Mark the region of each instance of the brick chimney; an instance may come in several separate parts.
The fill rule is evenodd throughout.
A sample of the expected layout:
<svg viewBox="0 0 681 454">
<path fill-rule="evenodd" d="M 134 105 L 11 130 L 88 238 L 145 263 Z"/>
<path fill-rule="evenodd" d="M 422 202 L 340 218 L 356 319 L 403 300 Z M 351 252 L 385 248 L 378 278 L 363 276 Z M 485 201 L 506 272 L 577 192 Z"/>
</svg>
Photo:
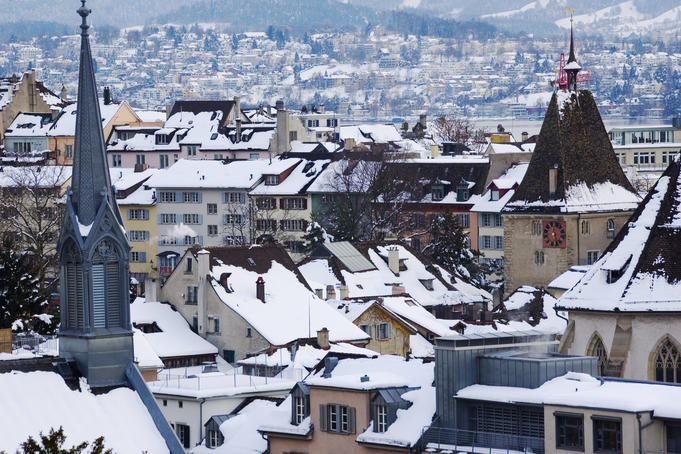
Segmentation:
<svg viewBox="0 0 681 454">
<path fill-rule="evenodd" d="M 528 132 L 524 131 L 521 134 L 521 138 L 522 142 L 524 142 L 528 139 L 529 135 Z"/>
<path fill-rule="evenodd" d="M 242 141 L 242 119 L 237 117 L 236 122 L 236 127 L 235 138 L 237 143 Z"/>
<path fill-rule="evenodd" d="M 347 285 L 341 285 L 340 288 L 340 299 L 343 300 L 347 299 L 349 296 L 349 291 Z"/>
<path fill-rule="evenodd" d="M 395 275 L 399 275 L 400 270 L 399 269 L 399 252 L 397 247 L 391 247 L 388 251 L 388 264 L 389 268 Z"/>
<path fill-rule="evenodd" d="M 259 276 L 256 282 L 256 297 L 264 303 L 266 302 L 265 299 L 265 282 L 262 277 L 263 276 Z"/>
<path fill-rule="evenodd" d="M 317 331 L 317 343 L 320 348 L 324 350 L 328 350 L 330 348 L 329 337 L 329 332 L 327 328 L 323 326 L 323 328 Z"/>
<path fill-rule="evenodd" d="M 334 300 L 336 299 L 336 295 L 335 288 L 333 285 L 327 285 L 326 290 L 326 299 L 329 300 Z"/>
<path fill-rule="evenodd" d="M 281 99 L 276 102 L 276 116 L 277 120 L 276 133 L 277 140 L 276 145 L 276 153 L 279 154 L 285 153 L 289 151 L 289 122 L 288 113 L 284 107 L 284 103 Z"/>
<path fill-rule="evenodd" d="M 67 100 L 68 94 L 67 96 L 67 91 L 65 85 L 62 85 L 60 94 L 60 98 L 65 101 Z"/>
<path fill-rule="evenodd" d="M 320 288 L 321 289 L 316 289 L 315 292 L 316 296 L 320 299 L 323 299 L 324 295 L 324 290 Z"/>
</svg>

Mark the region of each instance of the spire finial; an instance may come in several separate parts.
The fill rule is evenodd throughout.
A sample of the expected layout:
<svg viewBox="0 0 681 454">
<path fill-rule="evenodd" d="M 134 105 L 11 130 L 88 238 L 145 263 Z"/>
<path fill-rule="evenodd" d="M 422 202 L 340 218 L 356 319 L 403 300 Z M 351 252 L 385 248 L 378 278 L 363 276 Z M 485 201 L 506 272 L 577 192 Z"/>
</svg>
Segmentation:
<svg viewBox="0 0 681 454">
<path fill-rule="evenodd" d="M 87 17 L 91 12 L 91 10 L 85 6 L 87 0 L 81 0 L 82 5 L 77 11 L 82 18 L 82 23 L 80 27 L 82 31 L 80 35 L 88 35 L 88 30 L 90 26 L 88 25 L 87 21 Z"/>
<path fill-rule="evenodd" d="M 568 63 L 572 62 L 576 62 L 575 52 L 574 51 L 573 28 L 573 24 L 574 18 L 573 20 L 574 10 L 571 8 L 567 8 L 565 11 L 570 13 L 570 51 L 568 61 Z"/>
</svg>

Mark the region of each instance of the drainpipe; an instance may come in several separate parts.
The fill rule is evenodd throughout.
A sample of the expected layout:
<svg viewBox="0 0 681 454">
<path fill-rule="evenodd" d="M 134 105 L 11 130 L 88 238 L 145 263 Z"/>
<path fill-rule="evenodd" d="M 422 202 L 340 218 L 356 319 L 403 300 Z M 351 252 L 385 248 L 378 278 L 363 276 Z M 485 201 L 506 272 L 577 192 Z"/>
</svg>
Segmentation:
<svg viewBox="0 0 681 454">
<path fill-rule="evenodd" d="M 641 414 L 646 412 L 636 412 L 636 416 L 638 424 L 638 428 L 639 435 L 638 433 L 639 441 L 639 454 L 644 454 L 643 448 L 642 445 L 642 431 L 654 423 L 654 420 L 652 419 L 653 415 L 653 411 L 649 411 L 651 420 L 647 423 L 643 425 L 641 423 Z"/>
<path fill-rule="evenodd" d="M 580 247 L 581 225 L 580 223 L 581 213 L 578 213 L 577 222 L 577 265 L 580 265 L 580 252 L 581 254 Z"/>
<path fill-rule="evenodd" d="M 203 434 L 202 407 L 206 400 L 206 398 L 202 398 L 200 402 L 200 406 L 199 433 L 199 441 L 198 445 L 200 445 L 204 439 Z"/>
<path fill-rule="evenodd" d="M 553 307 L 554 311 L 558 317 L 562 319 L 568 323 L 569 323 L 569 320 L 566 318 L 560 315 L 559 312 L 555 306 Z"/>
</svg>

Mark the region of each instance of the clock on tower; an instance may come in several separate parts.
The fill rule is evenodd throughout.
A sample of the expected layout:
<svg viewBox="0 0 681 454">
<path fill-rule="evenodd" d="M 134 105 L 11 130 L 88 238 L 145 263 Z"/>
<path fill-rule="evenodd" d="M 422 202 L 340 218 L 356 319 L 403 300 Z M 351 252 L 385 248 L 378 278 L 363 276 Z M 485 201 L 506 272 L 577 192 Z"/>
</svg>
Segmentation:
<svg viewBox="0 0 681 454">
<path fill-rule="evenodd" d="M 542 226 L 543 248 L 566 248 L 566 224 L 564 220 L 549 220 L 547 221 L 542 221 Z"/>
</svg>

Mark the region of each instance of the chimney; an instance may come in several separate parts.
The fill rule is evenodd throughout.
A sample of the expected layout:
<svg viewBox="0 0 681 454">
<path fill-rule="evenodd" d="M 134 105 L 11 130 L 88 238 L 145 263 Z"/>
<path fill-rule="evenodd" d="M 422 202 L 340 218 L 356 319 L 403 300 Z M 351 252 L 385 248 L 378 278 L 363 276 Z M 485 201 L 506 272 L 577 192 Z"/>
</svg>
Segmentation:
<svg viewBox="0 0 681 454">
<path fill-rule="evenodd" d="M 396 284 L 393 284 L 392 287 L 392 295 L 395 296 L 399 296 L 407 292 L 404 286 Z"/>
<path fill-rule="evenodd" d="M 347 151 L 352 151 L 353 148 L 355 148 L 355 139 L 353 138 L 346 138 L 344 142 L 344 150 Z"/>
<path fill-rule="evenodd" d="M 553 168 L 549 169 L 549 195 L 551 198 L 555 197 L 557 188 L 558 172 L 558 165 L 556 164 L 555 163 Z"/>
<path fill-rule="evenodd" d="M 325 113 L 325 105 L 324 103 L 320 103 L 319 108 L 319 112 L 321 113 Z"/>
<path fill-rule="evenodd" d="M 521 134 L 521 141 L 524 142 L 528 140 L 529 136 L 528 132 L 524 131 Z"/>
<path fill-rule="evenodd" d="M 419 117 L 419 122 L 423 129 L 426 129 L 427 127 L 427 115 L 425 114 L 420 114 Z"/>
<path fill-rule="evenodd" d="M 349 291 L 347 285 L 344 285 L 344 284 L 340 286 L 340 299 L 343 300 L 347 299 L 349 296 Z"/>
<path fill-rule="evenodd" d="M 267 107 L 267 115 L 271 117 L 272 115 L 272 110 L 271 105 L 268 104 Z"/>
<path fill-rule="evenodd" d="M 236 129 L 235 138 L 237 143 L 241 142 L 242 136 L 242 119 L 237 117 L 236 122 Z"/>
<path fill-rule="evenodd" d="M 326 299 L 329 300 L 334 300 L 336 299 L 336 295 L 335 288 L 333 285 L 327 285 L 326 290 Z"/>
<path fill-rule="evenodd" d="M 264 303 L 266 302 L 265 299 L 265 282 L 262 277 L 263 276 L 259 276 L 256 282 L 256 297 Z"/>
<path fill-rule="evenodd" d="M 171 111 L 173 106 L 170 104 L 166 104 L 166 118 L 167 120 L 170 116 Z"/>
<path fill-rule="evenodd" d="M 106 86 L 105 88 L 104 86 L 103 96 L 104 100 L 104 104 L 107 105 L 111 104 L 111 96 L 110 87 Z"/>
<path fill-rule="evenodd" d="M 67 95 L 67 91 L 64 85 L 62 85 L 61 89 L 60 96 L 63 101 L 66 101 L 68 96 Z"/>
<path fill-rule="evenodd" d="M 206 249 L 201 249 L 197 254 L 198 291 L 197 298 L 198 331 L 199 335 L 205 336 L 208 326 L 207 327 L 208 322 L 206 302 L 206 290 L 209 271 L 209 266 L 210 254 Z"/>
<path fill-rule="evenodd" d="M 234 96 L 233 100 L 234 104 L 234 120 L 236 121 L 237 119 L 241 118 L 240 97 L 239 96 Z"/>
<path fill-rule="evenodd" d="M 329 337 L 329 332 L 327 328 L 323 326 L 323 328 L 317 331 L 317 343 L 320 348 L 324 350 L 328 350 L 330 348 Z"/>
<path fill-rule="evenodd" d="M 316 289 L 315 292 L 316 296 L 320 299 L 323 299 L 324 297 L 324 290 L 322 289 Z"/>
<path fill-rule="evenodd" d="M 278 100 L 276 103 L 277 115 L 277 126 L 276 130 L 277 140 L 277 154 L 281 154 L 289 151 L 289 123 L 288 112 L 284 108 L 284 104 L 282 100 Z"/>
<path fill-rule="evenodd" d="M 399 252 L 397 247 L 393 247 L 388 250 L 388 264 L 389 268 L 395 275 L 399 276 Z"/>
</svg>

